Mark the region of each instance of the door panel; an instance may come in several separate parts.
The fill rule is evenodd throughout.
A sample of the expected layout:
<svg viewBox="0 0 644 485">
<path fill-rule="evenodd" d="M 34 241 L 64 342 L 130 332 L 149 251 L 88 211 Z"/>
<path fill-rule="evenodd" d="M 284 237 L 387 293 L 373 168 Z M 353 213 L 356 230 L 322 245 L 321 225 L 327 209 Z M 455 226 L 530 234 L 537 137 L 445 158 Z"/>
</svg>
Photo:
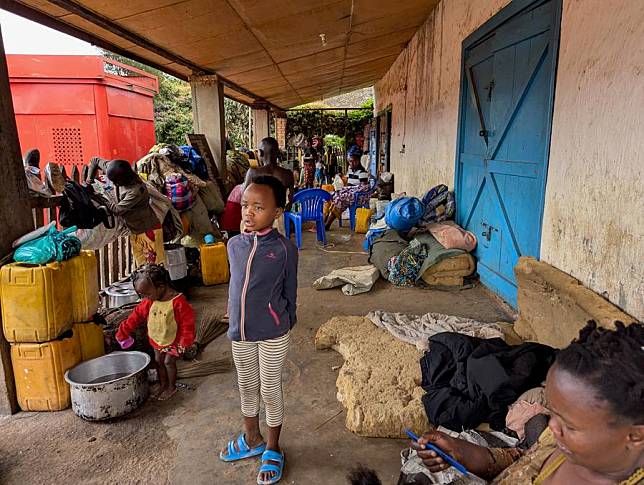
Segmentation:
<svg viewBox="0 0 644 485">
<path fill-rule="evenodd" d="M 457 172 L 457 221 L 477 235 L 479 242 L 475 253 L 482 282 L 490 287 L 512 305 L 516 305 L 516 282 L 513 269 L 520 256 L 529 255 L 538 257 L 552 110 L 556 45 L 558 37 L 559 1 L 552 0 L 533 3 L 523 10 L 484 34 L 483 41 L 465 48 Z"/>
</svg>

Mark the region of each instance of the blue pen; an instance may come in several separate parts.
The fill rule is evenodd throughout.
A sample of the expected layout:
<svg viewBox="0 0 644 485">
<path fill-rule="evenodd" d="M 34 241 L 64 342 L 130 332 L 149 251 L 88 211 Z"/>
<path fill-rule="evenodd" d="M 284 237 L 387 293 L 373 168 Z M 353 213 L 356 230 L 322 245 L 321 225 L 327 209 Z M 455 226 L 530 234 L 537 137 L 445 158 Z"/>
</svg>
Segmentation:
<svg viewBox="0 0 644 485">
<path fill-rule="evenodd" d="M 460 472 L 466 476 L 468 475 L 468 471 L 465 467 L 450 456 L 444 452 L 436 446 L 430 443 L 423 445 L 428 449 L 429 449 L 435 452 L 444 460 Z M 418 443 L 419 437 L 409 430 L 405 430 L 405 433 L 414 441 Z"/>
</svg>

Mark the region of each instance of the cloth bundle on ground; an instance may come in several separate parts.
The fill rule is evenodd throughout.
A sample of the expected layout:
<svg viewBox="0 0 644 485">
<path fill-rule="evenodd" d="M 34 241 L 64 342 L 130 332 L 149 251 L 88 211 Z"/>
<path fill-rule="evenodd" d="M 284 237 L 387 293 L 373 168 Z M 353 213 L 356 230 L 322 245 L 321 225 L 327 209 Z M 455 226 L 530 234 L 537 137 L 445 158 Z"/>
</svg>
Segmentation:
<svg viewBox="0 0 644 485">
<path fill-rule="evenodd" d="M 420 360 L 422 376 L 422 386 L 426 393 L 422 398 L 428 418 L 433 425 L 440 425 L 455 430 L 474 428 L 484 422 L 488 422 L 495 431 L 504 429 L 508 406 L 514 402 L 522 392 L 541 385 L 555 356 L 555 348 L 535 343 L 526 343 L 516 346 L 510 346 L 500 339 L 481 339 L 451 332 L 444 332 L 429 338 L 429 349 Z"/>
<path fill-rule="evenodd" d="M 469 253 L 465 253 L 445 259 L 444 259 L 429 267 L 421 274 L 421 278 L 426 285 L 430 287 L 439 287 L 443 288 L 450 287 L 462 287 L 464 284 L 464 278 L 473 274 L 476 269 L 476 263 L 473 257 Z"/>
<path fill-rule="evenodd" d="M 367 317 L 373 324 L 390 332 L 393 336 L 402 341 L 416 346 L 420 350 L 427 350 L 429 345 L 429 337 L 444 332 L 454 332 L 483 339 L 498 338 L 504 339 L 504 333 L 500 326 L 494 323 L 481 322 L 476 320 L 437 313 L 428 313 L 422 316 L 388 312 L 377 310 L 369 313 Z"/>
<path fill-rule="evenodd" d="M 428 224 L 427 229 L 441 245 L 447 249 L 461 249 L 465 251 L 470 252 L 476 248 L 477 242 L 476 236 L 471 232 L 465 230 L 452 221 L 446 221 L 438 223 Z"/>
<path fill-rule="evenodd" d="M 425 209 L 422 218 L 422 223 L 428 223 L 439 222 L 453 218 L 455 214 L 455 204 L 454 193 L 449 191 L 448 187 L 444 183 L 432 188 L 423 196 L 422 201 Z"/>
<path fill-rule="evenodd" d="M 391 229 L 383 232 L 381 236 L 374 239 L 370 251 L 369 262 L 373 264 L 379 269 L 381 274 L 385 279 L 389 279 L 390 271 L 391 267 L 401 266 L 401 264 L 405 262 L 398 259 L 410 243 L 401 236 L 396 230 Z M 415 240 L 414 247 L 422 246 L 422 250 L 423 256 L 420 264 L 413 265 L 413 274 L 407 274 L 405 281 L 411 280 L 418 281 L 427 270 L 438 263 L 448 258 L 457 257 L 466 253 L 459 249 L 446 249 L 429 233 L 418 234 Z M 403 260 L 407 258 L 408 254 L 403 254 Z M 394 262 L 390 263 L 392 258 L 396 258 Z"/>
<path fill-rule="evenodd" d="M 373 285 L 379 279 L 379 271 L 375 266 L 371 265 L 365 265 L 367 266 L 351 267 L 333 270 L 330 274 L 317 279 L 313 284 L 313 288 L 318 290 L 334 288 L 338 286 L 342 286 L 342 292 L 346 295 L 352 296 L 370 291 Z"/>
<path fill-rule="evenodd" d="M 406 248 L 402 250 L 400 254 L 391 258 L 387 264 L 387 270 L 389 274 L 388 281 L 396 286 L 403 287 L 414 287 L 420 273 L 420 269 L 427 257 L 427 248 L 414 238 Z"/>
</svg>

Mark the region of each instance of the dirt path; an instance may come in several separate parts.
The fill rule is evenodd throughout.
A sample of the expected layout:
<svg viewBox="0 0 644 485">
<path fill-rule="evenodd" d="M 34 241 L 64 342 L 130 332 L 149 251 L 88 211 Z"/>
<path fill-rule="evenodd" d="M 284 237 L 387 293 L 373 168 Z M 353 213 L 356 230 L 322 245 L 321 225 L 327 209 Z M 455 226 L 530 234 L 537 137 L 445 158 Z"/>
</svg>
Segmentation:
<svg viewBox="0 0 644 485">
<path fill-rule="evenodd" d="M 198 484 L 245 485 L 255 483 L 259 461 L 251 460 L 235 464 L 222 464 L 217 457 L 220 448 L 240 431 L 239 401 L 235 373 L 231 372 L 187 381 L 192 390 L 184 390 L 168 402 L 150 401 L 129 418 L 109 423 L 86 423 L 68 411 L 53 413 L 21 413 L 15 416 L 0 418 L 0 483 L 4 485 L 59 484 Z M 481 287 L 459 292 L 447 292 L 394 288 L 381 280 L 370 293 L 351 297 L 344 296 L 338 289 L 320 293 L 310 287 L 311 281 L 335 268 L 365 264 L 366 256 L 357 253 L 362 237 L 354 235 L 346 242 L 346 232 L 332 231 L 328 238 L 337 245 L 329 253 L 313 248 L 313 234 L 305 233 L 305 247 L 300 256 L 298 317 L 285 374 L 286 418 L 282 443 L 288 457 L 284 484 L 343 485 L 349 469 L 359 463 L 375 468 L 384 483 L 395 483 L 400 466 L 399 453 L 406 443 L 400 440 L 362 438 L 347 431 L 344 426 L 344 411 L 336 396 L 335 382 L 342 357 L 333 351 L 316 351 L 312 342 L 318 327 L 333 315 L 363 315 L 374 309 L 412 313 L 441 312 L 488 321 L 507 320 L 508 316 L 491 295 Z M 227 287 L 196 288 L 191 296 L 197 311 L 206 306 L 225 310 Z M 224 336 L 209 346 L 204 357 L 230 355 L 230 344 Z"/>
</svg>

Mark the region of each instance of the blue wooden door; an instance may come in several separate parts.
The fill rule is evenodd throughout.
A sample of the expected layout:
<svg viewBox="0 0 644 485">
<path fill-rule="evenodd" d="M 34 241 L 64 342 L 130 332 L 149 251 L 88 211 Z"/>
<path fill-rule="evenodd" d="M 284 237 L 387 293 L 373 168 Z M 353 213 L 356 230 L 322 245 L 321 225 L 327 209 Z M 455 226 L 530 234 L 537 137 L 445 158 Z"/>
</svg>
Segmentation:
<svg viewBox="0 0 644 485">
<path fill-rule="evenodd" d="M 532 2 L 516 0 L 464 42 L 463 75 L 456 177 L 457 203 L 457 219 L 460 224 L 477 235 L 479 243 L 475 252 L 481 281 L 512 305 L 516 306 L 516 281 L 513 269 L 520 255 L 539 256 L 545 185 L 549 149 L 556 62 L 558 46 L 560 4 L 558 0 Z"/>
</svg>

